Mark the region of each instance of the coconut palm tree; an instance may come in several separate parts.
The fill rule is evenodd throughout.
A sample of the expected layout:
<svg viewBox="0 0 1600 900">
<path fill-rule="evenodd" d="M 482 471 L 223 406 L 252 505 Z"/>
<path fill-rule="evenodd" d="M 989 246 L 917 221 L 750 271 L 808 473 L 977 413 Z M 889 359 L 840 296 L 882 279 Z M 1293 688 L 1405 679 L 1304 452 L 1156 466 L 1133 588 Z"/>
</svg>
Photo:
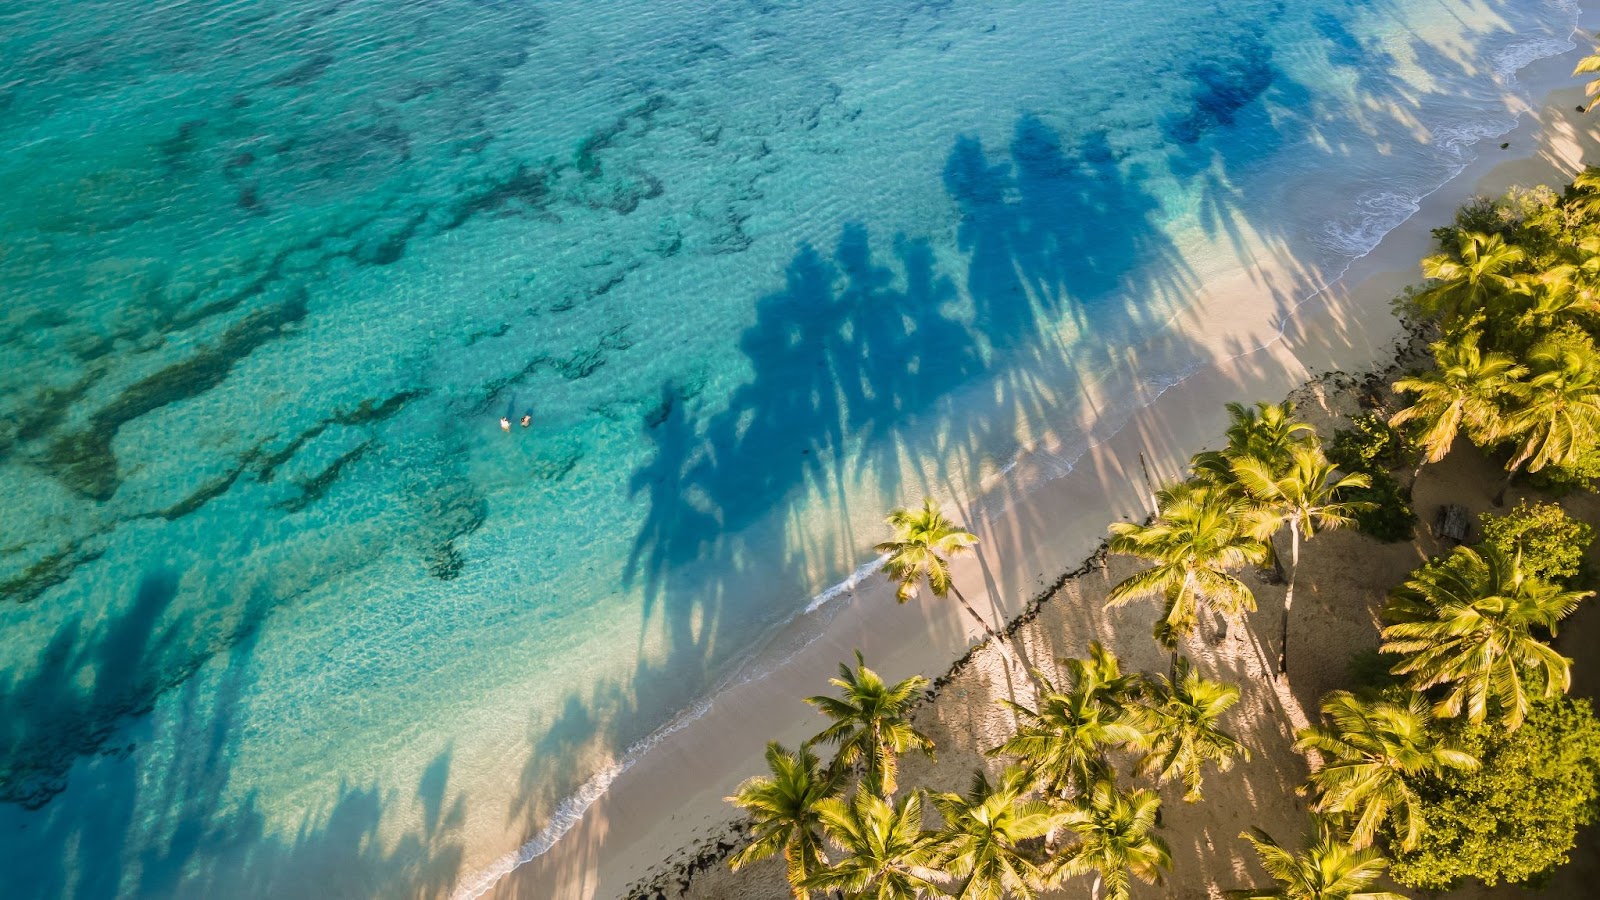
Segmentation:
<svg viewBox="0 0 1600 900">
<path fill-rule="evenodd" d="M 1389 863 L 1376 849 L 1357 849 L 1340 839 L 1332 824 L 1320 818 L 1316 820 L 1316 831 L 1298 854 L 1283 848 L 1270 835 L 1258 828 L 1240 835 L 1255 847 L 1262 867 L 1278 883 L 1276 887 L 1239 890 L 1226 892 L 1230 900 L 1407 900 L 1401 895 L 1389 891 L 1369 890 Z"/>
<path fill-rule="evenodd" d="M 1370 477 L 1362 473 L 1341 476 L 1317 445 L 1299 445 L 1290 449 L 1290 463 L 1286 468 L 1274 470 L 1269 461 L 1248 457 L 1233 460 L 1235 476 L 1252 501 L 1276 518 L 1280 526 L 1287 525 L 1291 536 L 1290 570 L 1285 594 L 1280 639 L 1279 674 L 1287 673 L 1288 623 L 1294 595 L 1301 537 L 1312 539 L 1316 528 L 1331 530 L 1350 524 L 1352 515 L 1371 504 L 1341 500 L 1341 491 L 1353 488 L 1370 486 Z"/>
<path fill-rule="evenodd" d="M 862 772 L 862 784 L 867 791 L 887 796 L 895 792 L 899 755 L 913 749 L 920 750 L 931 757 L 934 751 L 933 741 L 910 724 L 909 716 L 920 692 L 928 686 L 928 680 L 918 674 L 891 686 L 865 664 L 861 653 L 857 651 L 855 669 L 840 663 L 840 676 L 829 681 L 840 690 L 841 696 L 812 696 L 805 700 L 830 719 L 832 723 L 812 739 L 811 743 L 830 743 L 838 746 L 834 767 L 859 767 Z"/>
<path fill-rule="evenodd" d="M 1003 648 L 1019 667 L 1023 665 L 1005 640 L 970 603 L 955 584 L 949 573 L 949 558 L 970 552 L 978 542 L 976 536 L 958 527 L 944 515 L 938 500 L 924 497 L 921 509 L 895 508 L 885 520 L 895 532 L 892 539 L 877 545 L 876 550 L 887 557 L 881 568 L 897 585 L 896 598 L 902 604 L 914 597 L 925 581 L 934 596 L 941 598 L 953 594 L 972 619 L 979 624 L 985 634 Z"/>
<path fill-rule="evenodd" d="M 1506 485 L 1519 470 L 1537 471 L 1550 464 L 1570 464 L 1594 447 L 1600 436 L 1600 355 L 1589 340 L 1576 341 L 1551 339 L 1533 348 L 1528 358 L 1532 372 L 1500 429 L 1500 436 L 1512 439 L 1517 447 L 1507 467 Z M 1502 502 L 1505 491 L 1504 484 L 1496 501 Z"/>
<path fill-rule="evenodd" d="M 774 741 L 767 745 L 766 758 L 771 775 L 747 779 L 727 801 L 746 811 L 753 821 L 754 840 L 730 859 L 730 867 L 736 871 L 747 864 L 767 858 L 781 852 L 787 864 L 788 879 L 793 895 L 803 900 L 810 894 L 803 884 L 807 878 L 825 864 L 819 804 L 837 792 L 839 780 L 824 769 L 807 747 L 793 753 Z"/>
<path fill-rule="evenodd" d="M 819 813 L 826 836 L 839 853 L 838 861 L 812 874 L 803 884 L 808 889 L 840 892 L 848 900 L 912 900 L 925 896 L 948 878 L 937 868 L 938 834 L 922 829 L 923 794 L 915 791 L 893 803 L 869 791 L 857 791 L 852 802 L 833 797 L 819 803 Z"/>
<path fill-rule="evenodd" d="M 1152 524 L 1112 523 L 1109 550 L 1149 559 L 1157 564 L 1126 579 L 1112 588 L 1105 604 L 1114 607 L 1148 596 L 1161 596 L 1165 605 L 1154 631 L 1156 639 L 1170 649 L 1195 629 L 1202 607 L 1236 623 L 1255 608 L 1254 596 L 1243 582 L 1225 570 L 1265 560 L 1266 548 L 1259 536 L 1264 520 L 1251 504 L 1219 486 L 1184 482 L 1159 492 L 1161 512 Z"/>
<path fill-rule="evenodd" d="M 1582 75 L 1600 73 L 1600 51 L 1580 59 L 1573 72 L 1574 77 Z M 1586 95 L 1591 99 L 1590 110 L 1594 108 L 1594 99 L 1600 95 L 1600 77 L 1588 82 L 1585 86 Z"/>
<path fill-rule="evenodd" d="M 1026 799 L 1032 780 L 1026 769 L 1016 765 L 1006 767 L 997 781 L 991 782 L 982 770 L 976 771 L 967 794 L 935 793 L 929 797 L 945 821 L 938 834 L 937 864 L 958 883 L 951 895 L 959 900 L 1002 900 L 1007 897 L 1033 900 L 1045 875 L 1036 861 L 1020 845 L 1025 841 L 1043 837 L 1053 828 L 1055 817 L 1047 802 Z"/>
<path fill-rule="evenodd" d="M 1235 481 L 1231 465 L 1233 458 L 1252 457 L 1262 459 L 1279 466 L 1288 465 L 1290 448 L 1314 440 L 1314 429 L 1308 424 L 1294 419 L 1294 405 L 1289 400 L 1277 405 L 1258 400 L 1254 408 L 1235 402 L 1227 404 L 1230 421 L 1226 434 L 1228 444 L 1223 450 L 1198 452 L 1191 460 L 1191 468 L 1197 479 L 1219 485 L 1233 485 Z"/>
<path fill-rule="evenodd" d="M 1061 823 L 1077 833 L 1078 841 L 1062 850 L 1053 861 L 1052 881 L 1057 884 L 1067 878 L 1094 872 L 1095 881 L 1090 893 L 1098 899 L 1103 885 L 1106 900 L 1127 900 L 1131 876 L 1150 884 L 1160 882 L 1163 870 L 1171 868 L 1171 857 L 1165 842 L 1154 833 L 1160 808 L 1159 796 L 1148 790 L 1121 791 L 1109 780 L 1100 780 L 1060 817 Z"/>
<path fill-rule="evenodd" d="M 1432 344 L 1436 367 L 1420 375 L 1399 379 L 1393 384 L 1396 392 L 1417 395 L 1411 404 L 1390 418 L 1389 425 L 1398 428 L 1414 421 L 1423 427 L 1418 443 L 1423 451 L 1422 463 L 1436 463 L 1443 459 L 1463 429 L 1477 442 L 1484 443 L 1500 430 L 1501 406 L 1511 388 L 1528 371 L 1505 354 L 1480 351 L 1480 333 L 1469 332 Z"/>
<path fill-rule="evenodd" d="M 1157 675 L 1151 680 L 1148 710 L 1148 749 L 1140 763 L 1141 772 L 1155 777 L 1160 785 L 1173 778 L 1181 778 L 1186 788 L 1185 801 L 1201 800 L 1203 763 L 1213 760 L 1221 771 L 1230 770 L 1235 756 L 1250 760 L 1250 751 L 1218 725 L 1221 718 L 1239 699 L 1238 687 L 1205 679 L 1192 670 L 1188 659 L 1180 659 L 1170 679 Z"/>
<path fill-rule="evenodd" d="M 1043 791 L 1062 798 L 1074 790 L 1083 790 L 1110 772 L 1104 754 L 1110 748 L 1136 745 L 1145 739 L 1134 703 L 1140 690 L 1139 675 L 1122 675 L 1116 658 L 1096 642 L 1091 644 L 1090 660 L 1065 660 L 1070 680 L 1068 690 L 1059 690 L 1042 671 L 1034 674 L 1042 688 L 1036 709 L 1013 701 L 1001 701 L 1018 713 L 1018 726 L 1013 735 L 989 755 L 1012 755 L 1024 760 L 1032 777 Z"/>
<path fill-rule="evenodd" d="M 1482 723 L 1492 700 L 1504 716 L 1508 729 L 1519 727 L 1533 699 L 1551 699 L 1569 689 L 1571 662 L 1538 639 L 1538 629 L 1554 633 L 1558 623 L 1594 592 L 1567 590 L 1523 572 L 1520 554 L 1509 556 L 1488 543 L 1479 550 L 1458 546 L 1446 560 L 1424 566 L 1391 593 L 1382 615 L 1391 624 L 1384 628 L 1382 651 L 1405 657 L 1390 671 L 1408 677 L 1407 689 L 1420 692 L 1447 685 L 1448 693 L 1433 707 L 1436 715 L 1451 717 L 1465 714 L 1470 722 Z"/>
<path fill-rule="evenodd" d="M 1463 231 L 1458 234 L 1456 252 L 1429 256 L 1422 261 L 1423 274 L 1437 283 L 1418 296 L 1424 312 L 1441 317 L 1447 328 L 1454 323 L 1465 320 L 1497 297 L 1521 288 L 1514 269 L 1526 259 L 1521 247 L 1506 244 L 1502 236 Z"/>
<path fill-rule="evenodd" d="M 1335 691 L 1325 696 L 1320 707 L 1332 728 L 1312 727 L 1300 731 L 1295 747 L 1302 752 L 1313 750 L 1324 756 L 1323 765 L 1310 776 L 1310 783 L 1318 792 L 1316 811 L 1353 817 L 1349 838 L 1357 849 L 1369 846 L 1382 822 L 1394 815 L 1404 851 L 1414 848 L 1425 826 L 1419 797 L 1407 782 L 1406 777 L 1439 772 L 1445 769 L 1476 770 L 1480 761 L 1457 747 L 1452 738 L 1433 732 L 1428 701 L 1413 694 L 1405 705 L 1384 701 L 1365 702 L 1348 691 Z"/>
</svg>

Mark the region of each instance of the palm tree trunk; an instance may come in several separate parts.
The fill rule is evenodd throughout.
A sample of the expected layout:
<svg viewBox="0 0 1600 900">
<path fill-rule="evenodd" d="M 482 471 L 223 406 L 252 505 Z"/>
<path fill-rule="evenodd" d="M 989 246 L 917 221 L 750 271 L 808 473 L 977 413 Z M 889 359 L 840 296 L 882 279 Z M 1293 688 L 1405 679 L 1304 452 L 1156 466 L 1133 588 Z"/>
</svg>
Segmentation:
<svg viewBox="0 0 1600 900">
<path fill-rule="evenodd" d="M 1506 495 L 1510 485 L 1517 472 L 1517 468 L 1512 468 L 1502 482 L 1500 487 L 1493 499 L 1494 504 L 1498 507 L 1504 505 Z"/>
<path fill-rule="evenodd" d="M 949 587 L 966 611 L 980 626 L 989 637 L 999 642 L 1005 641 L 976 610 L 953 583 Z"/>
<path fill-rule="evenodd" d="M 1299 521 L 1297 517 L 1290 522 L 1291 538 L 1291 562 L 1284 602 L 1280 633 L 1280 654 L 1278 672 L 1280 677 L 1287 673 L 1287 653 L 1289 633 L 1289 622 L 1297 573 L 1300 536 Z"/>
<path fill-rule="evenodd" d="M 1000 652 L 1005 653 L 1026 674 L 1027 666 L 1018 654 L 1010 641 L 1006 641 L 1005 636 L 989 626 L 989 620 L 981 616 L 966 599 L 961 589 L 954 585 L 950 585 L 950 591 L 955 594 L 955 599 L 962 602 L 962 606 L 973 619 L 995 643 L 1000 646 Z"/>
</svg>

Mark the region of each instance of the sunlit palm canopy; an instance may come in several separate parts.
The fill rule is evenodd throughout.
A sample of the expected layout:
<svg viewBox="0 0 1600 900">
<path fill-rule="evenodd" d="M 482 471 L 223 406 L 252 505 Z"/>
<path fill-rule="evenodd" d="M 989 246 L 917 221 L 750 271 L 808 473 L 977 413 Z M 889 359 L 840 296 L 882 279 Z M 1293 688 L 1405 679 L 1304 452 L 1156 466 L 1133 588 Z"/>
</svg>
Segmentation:
<svg viewBox="0 0 1600 900">
<path fill-rule="evenodd" d="M 1393 815 L 1403 850 L 1414 848 L 1425 826 L 1421 799 L 1405 778 L 1449 769 L 1475 770 L 1480 761 L 1458 747 L 1452 738 L 1435 733 L 1427 699 L 1413 694 L 1405 705 L 1382 701 L 1365 701 L 1346 691 L 1335 691 L 1325 696 L 1320 707 L 1330 726 L 1302 729 L 1295 745 L 1299 751 L 1316 751 L 1324 760 L 1309 780 L 1318 793 L 1317 811 L 1350 818 L 1350 842 L 1357 848 L 1369 847 L 1381 825 Z"/>
<path fill-rule="evenodd" d="M 1444 686 L 1449 690 L 1434 708 L 1437 715 L 1449 717 L 1464 715 L 1474 723 L 1483 722 L 1492 704 L 1504 717 L 1507 728 L 1519 728 L 1532 701 L 1557 696 L 1569 689 L 1571 662 L 1540 640 L 1594 592 L 1567 590 L 1525 573 L 1519 555 L 1508 555 L 1489 544 L 1478 550 L 1458 546 L 1447 559 L 1424 566 L 1392 592 L 1384 610 L 1383 652 L 1403 656 L 1391 671 L 1408 677 L 1407 688 L 1421 692 Z"/>
</svg>

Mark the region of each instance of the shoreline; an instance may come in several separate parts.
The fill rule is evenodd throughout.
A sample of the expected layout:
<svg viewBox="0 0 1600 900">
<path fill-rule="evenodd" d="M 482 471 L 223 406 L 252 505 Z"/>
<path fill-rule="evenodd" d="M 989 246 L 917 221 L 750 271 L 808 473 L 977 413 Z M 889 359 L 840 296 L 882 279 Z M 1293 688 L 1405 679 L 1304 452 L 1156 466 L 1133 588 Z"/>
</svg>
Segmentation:
<svg viewBox="0 0 1600 900">
<path fill-rule="evenodd" d="M 1218 437 L 1224 422 L 1223 400 L 1280 397 L 1316 383 L 1319 375 L 1384 369 L 1383 359 L 1408 339 L 1387 304 L 1404 286 L 1420 280 L 1416 261 L 1432 248 L 1429 232 L 1474 194 L 1500 192 L 1509 184 L 1545 182 L 1573 169 L 1582 149 L 1573 109 L 1582 91 L 1568 75 L 1578 49 L 1531 63 L 1518 74 L 1524 90 L 1543 102 L 1519 109 L 1513 131 L 1475 146 L 1478 157 L 1420 203 L 1418 210 L 1320 290 L 1295 303 L 1285 303 L 1273 275 L 1301 276 L 1281 260 L 1252 266 L 1207 287 L 1182 319 L 1227 320 L 1240 292 L 1278 297 L 1278 314 L 1240 329 L 1250 349 L 1238 349 L 1239 335 L 1226 328 L 1216 361 L 1146 398 L 1116 432 L 1088 449 L 1065 476 L 1051 478 L 1026 471 L 1041 461 L 1026 454 L 1017 464 L 1022 475 L 995 491 L 999 515 L 968 523 L 982 540 L 980 557 L 959 561 L 954 575 L 1015 636 L 1103 558 L 1104 523 L 1117 518 L 1142 518 L 1147 511 L 1139 458 L 1144 453 L 1158 481 L 1179 471 L 1191 452 Z M 763 743 L 770 738 L 793 744 L 814 729 L 800 698 L 820 686 L 836 664 L 858 646 L 886 678 L 941 670 L 937 692 L 983 662 L 987 644 L 974 644 L 959 611 L 926 600 L 897 609 L 882 582 L 869 579 L 816 611 L 818 633 L 803 642 L 776 669 L 734 683 L 705 703 L 703 713 L 652 739 L 654 746 L 613 777 L 551 849 L 488 885 L 482 896 L 596 897 L 618 895 L 631 887 L 635 896 L 680 896 L 662 891 L 675 880 L 685 888 L 695 881 L 684 873 L 716 866 L 732 846 L 727 838 L 739 818 L 720 798 L 759 768 Z M 1095 545 L 1102 549 L 1063 575 L 1059 558 L 1076 559 Z M 1140 608 L 1135 607 L 1136 631 L 1147 642 Z M 1593 27 L 1591 9 L 1583 8 L 1579 25 Z"/>
</svg>

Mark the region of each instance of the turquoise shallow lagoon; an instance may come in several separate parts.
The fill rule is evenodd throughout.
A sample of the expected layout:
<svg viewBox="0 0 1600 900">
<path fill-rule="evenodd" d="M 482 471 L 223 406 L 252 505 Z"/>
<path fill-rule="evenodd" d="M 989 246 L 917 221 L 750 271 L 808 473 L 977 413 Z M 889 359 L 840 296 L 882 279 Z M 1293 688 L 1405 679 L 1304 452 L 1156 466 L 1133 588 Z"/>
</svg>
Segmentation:
<svg viewBox="0 0 1600 900">
<path fill-rule="evenodd" d="M 1511 122 L 1502 110 L 1519 65 L 1570 46 L 1574 6 L 1540 0 L 978 2 L 974 0 L 514 0 L 8 3 L 0 13 L 0 680 L 0 897 L 443 897 L 506 854 L 549 846 L 582 786 L 761 657 L 776 631 L 870 560 L 884 509 L 925 492 L 977 500 L 1024 448 L 1048 448 L 1062 466 L 1132 409 L 1123 381 L 1158 390 L 1210 360 L 1214 350 L 1165 332 L 1196 291 L 1263 245 L 1297 261 L 1310 280 L 1334 278 Z"/>
</svg>

